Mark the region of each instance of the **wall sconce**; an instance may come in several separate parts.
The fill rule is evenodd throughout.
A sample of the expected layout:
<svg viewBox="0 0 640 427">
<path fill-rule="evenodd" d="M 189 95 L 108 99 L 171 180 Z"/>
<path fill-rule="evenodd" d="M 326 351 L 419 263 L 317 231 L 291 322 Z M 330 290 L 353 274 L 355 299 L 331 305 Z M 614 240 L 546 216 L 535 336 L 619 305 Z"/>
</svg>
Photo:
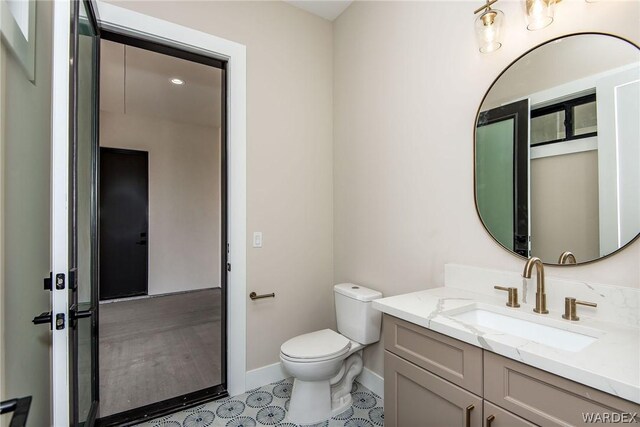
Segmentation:
<svg viewBox="0 0 640 427">
<path fill-rule="evenodd" d="M 474 11 L 474 15 L 482 12 L 476 19 L 474 24 L 475 32 L 480 52 L 485 53 L 489 53 L 499 49 L 502 45 L 502 26 L 504 18 L 503 12 L 499 10 L 490 8 L 498 0 L 487 0 L 487 3 Z"/>
<path fill-rule="evenodd" d="M 552 23 L 554 19 L 554 11 L 556 0 L 526 0 L 526 12 L 527 30 L 533 31 L 541 29 L 546 27 Z"/>
</svg>

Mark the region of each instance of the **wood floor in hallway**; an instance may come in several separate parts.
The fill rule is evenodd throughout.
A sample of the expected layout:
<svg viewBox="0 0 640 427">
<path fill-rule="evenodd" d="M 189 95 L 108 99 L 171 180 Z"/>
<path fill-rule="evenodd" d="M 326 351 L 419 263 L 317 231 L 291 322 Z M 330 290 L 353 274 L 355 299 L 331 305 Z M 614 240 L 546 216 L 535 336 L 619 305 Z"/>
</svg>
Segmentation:
<svg viewBox="0 0 640 427">
<path fill-rule="evenodd" d="M 177 294 L 100 304 L 99 366 L 100 370 L 100 418 L 220 384 L 221 380 L 221 304 L 220 289 L 216 288 Z"/>
</svg>

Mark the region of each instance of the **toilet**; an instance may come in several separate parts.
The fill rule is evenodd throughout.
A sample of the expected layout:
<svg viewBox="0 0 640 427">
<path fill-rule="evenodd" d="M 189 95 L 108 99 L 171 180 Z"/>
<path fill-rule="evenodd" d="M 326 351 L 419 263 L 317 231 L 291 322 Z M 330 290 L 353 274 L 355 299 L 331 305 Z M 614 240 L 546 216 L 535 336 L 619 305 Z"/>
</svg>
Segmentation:
<svg viewBox="0 0 640 427">
<path fill-rule="evenodd" d="M 381 312 L 373 309 L 370 302 L 383 296 L 380 292 L 350 283 L 334 285 L 334 293 L 338 333 L 330 329 L 325 329 L 297 336 L 281 344 L 280 358 L 283 368 L 295 378 L 288 413 L 288 421 L 297 424 L 313 424 L 327 419 L 346 410 L 352 403 L 351 392 L 353 381 L 363 370 L 362 351 L 365 346 L 379 341 L 381 326 Z"/>
</svg>

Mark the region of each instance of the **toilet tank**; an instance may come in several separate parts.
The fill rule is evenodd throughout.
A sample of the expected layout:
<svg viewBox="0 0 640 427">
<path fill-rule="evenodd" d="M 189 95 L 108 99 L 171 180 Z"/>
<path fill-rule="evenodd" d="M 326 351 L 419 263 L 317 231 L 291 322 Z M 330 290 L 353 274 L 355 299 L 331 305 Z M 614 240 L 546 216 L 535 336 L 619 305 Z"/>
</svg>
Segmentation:
<svg viewBox="0 0 640 427">
<path fill-rule="evenodd" d="M 370 344 L 379 341 L 380 337 L 381 323 L 382 313 L 372 308 L 372 301 L 376 299 L 382 298 L 382 293 L 368 288 L 350 283 L 343 283 L 334 286 L 334 290 L 338 332 L 348 338 L 361 344 Z"/>
</svg>

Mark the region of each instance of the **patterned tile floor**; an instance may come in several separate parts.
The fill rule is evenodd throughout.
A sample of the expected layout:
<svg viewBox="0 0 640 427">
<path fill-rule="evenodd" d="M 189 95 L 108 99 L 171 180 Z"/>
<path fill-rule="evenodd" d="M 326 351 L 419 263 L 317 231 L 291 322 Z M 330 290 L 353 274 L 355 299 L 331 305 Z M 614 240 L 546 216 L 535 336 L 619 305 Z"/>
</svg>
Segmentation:
<svg viewBox="0 0 640 427">
<path fill-rule="evenodd" d="M 263 426 L 286 427 L 302 427 L 287 421 L 287 415 L 293 380 L 289 378 L 248 392 L 240 396 L 227 398 L 205 404 L 140 424 L 138 426 L 157 427 L 256 427 Z M 353 405 L 348 410 L 326 421 L 303 427 L 376 427 L 383 426 L 384 420 L 383 399 L 355 381 L 352 389 Z"/>
</svg>

